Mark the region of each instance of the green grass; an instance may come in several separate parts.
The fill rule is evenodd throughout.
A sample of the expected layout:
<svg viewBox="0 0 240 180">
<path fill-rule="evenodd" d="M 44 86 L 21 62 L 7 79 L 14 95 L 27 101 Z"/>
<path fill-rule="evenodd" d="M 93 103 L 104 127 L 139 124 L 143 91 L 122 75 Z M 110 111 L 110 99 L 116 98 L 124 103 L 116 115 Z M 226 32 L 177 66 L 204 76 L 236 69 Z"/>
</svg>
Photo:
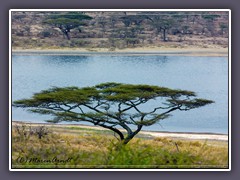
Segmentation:
<svg viewBox="0 0 240 180">
<path fill-rule="evenodd" d="M 152 139 L 137 138 L 133 139 L 130 143 L 124 146 L 119 144 L 116 138 L 105 131 L 95 130 L 85 128 L 71 127 L 61 128 L 56 127 L 52 128 L 48 128 L 53 132 L 46 135 L 41 139 L 34 135 L 26 135 L 17 133 L 13 127 L 12 138 L 12 167 L 15 168 L 228 168 L 228 149 L 227 142 L 178 140 L 165 138 L 150 138 Z M 64 133 L 60 131 L 64 129 Z M 74 133 L 70 132 L 74 129 Z"/>
</svg>

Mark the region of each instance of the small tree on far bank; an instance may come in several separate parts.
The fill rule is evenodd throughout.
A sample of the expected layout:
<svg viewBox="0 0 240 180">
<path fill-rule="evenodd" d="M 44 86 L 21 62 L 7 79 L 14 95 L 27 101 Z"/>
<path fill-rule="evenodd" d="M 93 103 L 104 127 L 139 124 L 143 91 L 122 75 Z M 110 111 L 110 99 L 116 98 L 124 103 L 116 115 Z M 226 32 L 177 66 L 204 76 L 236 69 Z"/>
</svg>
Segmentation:
<svg viewBox="0 0 240 180">
<path fill-rule="evenodd" d="M 186 111 L 213 103 L 214 102 L 210 100 L 194 98 L 196 97 L 195 93 L 190 91 L 170 89 L 164 87 L 145 85 L 124 84 L 111 82 L 109 83 L 104 83 L 91 87 L 77 88 L 79 87 L 65 87 L 61 88 L 57 87 L 42 91 L 38 93 L 34 94 L 32 98 L 15 101 L 12 106 L 26 108 L 35 113 L 52 115 L 54 118 L 48 122 L 58 123 L 63 121 L 68 122 L 74 121 L 79 122 L 84 121 L 111 130 L 119 136 L 119 140 L 124 144 L 127 144 L 134 136 L 140 132 L 143 126 L 150 126 L 157 123 L 161 120 L 168 118 L 172 112 L 177 110 L 182 111 Z M 150 110 L 148 104 L 154 101 L 158 101 L 158 105 Z M 120 130 L 122 129 L 126 130 L 126 135 Z"/>
<path fill-rule="evenodd" d="M 172 28 L 176 23 L 174 19 L 170 16 L 166 15 L 151 15 L 147 16 L 147 19 L 150 20 L 151 23 L 150 23 L 152 27 L 156 29 L 157 34 L 163 33 L 162 34 L 162 38 L 164 42 L 168 41 L 167 34 L 168 34 L 168 30 Z"/>
<path fill-rule="evenodd" d="M 86 26 L 87 25 L 85 21 L 86 20 L 90 20 L 93 18 L 81 12 L 67 12 L 69 13 L 61 14 L 56 14 L 48 16 L 47 17 L 43 22 L 45 24 L 47 24 L 51 26 L 59 28 L 65 37 L 69 40 L 70 40 L 70 36 L 69 34 L 72 29 L 78 28 L 80 33 L 81 31 L 80 27 L 82 26 Z"/>
<path fill-rule="evenodd" d="M 228 25 L 223 23 L 220 23 L 219 28 L 220 26 L 221 32 L 222 37 L 227 29 L 228 31 Z"/>
</svg>

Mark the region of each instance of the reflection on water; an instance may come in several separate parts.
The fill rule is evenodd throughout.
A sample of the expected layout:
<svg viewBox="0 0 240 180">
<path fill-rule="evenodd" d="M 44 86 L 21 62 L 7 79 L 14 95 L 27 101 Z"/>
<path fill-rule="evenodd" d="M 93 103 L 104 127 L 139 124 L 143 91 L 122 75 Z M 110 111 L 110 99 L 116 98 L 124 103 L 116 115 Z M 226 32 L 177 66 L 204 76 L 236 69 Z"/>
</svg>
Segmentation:
<svg viewBox="0 0 240 180">
<path fill-rule="evenodd" d="M 43 63 L 46 63 L 46 60 L 48 64 L 49 62 L 49 65 L 56 65 L 60 64 L 64 66 L 67 65 L 69 66 L 76 65 L 83 63 L 88 63 L 88 57 L 90 56 L 45 56 L 44 58 L 40 58 L 43 60 Z"/>
<path fill-rule="evenodd" d="M 12 96 L 13 100 L 31 97 L 33 93 L 55 86 L 77 86 L 81 87 L 88 86 L 92 86 L 104 82 L 115 82 L 139 84 L 146 84 L 162 86 L 173 88 L 195 91 L 199 97 L 210 99 L 217 102 L 211 105 L 186 112 L 174 112 L 173 116 L 157 125 L 145 129 L 165 131 L 181 131 L 204 132 L 210 132 L 227 133 L 228 125 L 228 61 L 226 57 L 204 57 L 150 56 L 57 56 L 18 56 L 14 55 L 12 59 Z M 42 121 L 47 118 L 44 116 L 30 114 L 23 110 L 13 108 L 13 119 L 25 121 Z"/>
</svg>

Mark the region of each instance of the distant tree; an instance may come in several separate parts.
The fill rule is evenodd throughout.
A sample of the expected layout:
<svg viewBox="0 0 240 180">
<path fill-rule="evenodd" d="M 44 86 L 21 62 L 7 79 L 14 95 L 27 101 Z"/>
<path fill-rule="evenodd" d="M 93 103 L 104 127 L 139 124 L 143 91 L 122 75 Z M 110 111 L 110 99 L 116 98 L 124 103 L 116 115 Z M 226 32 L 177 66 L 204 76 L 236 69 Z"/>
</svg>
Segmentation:
<svg viewBox="0 0 240 180">
<path fill-rule="evenodd" d="M 215 23 L 214 22 L 215 18 L 219 17 L 216 14 L 216 16 L 214 15 L 209 14 L 205 15 L 202 15 L 203 20 L 198 23 L 202 26 L 202 34 L 206 35 L 207 36 L 212 36 L 212 37 L 216 35 Z M 204 20 L 206 21 L 203 21 Z"/>
<path fill-rule="evenodd" d="M 127 46 L 130 44 L 132 44 L 132 46 L 136 46 L 134 45 L 139 43 L 139 39 L 137 38 L 126 38 L 125 40 L 127 44 Z"/>
<path fill-rule="evenodd" d="M 187 35 L 192 34 L 192 30 L 191 30 L 190 26 L 186 25 L 182 25 L 181 28 L 181 33 L 183 36 Z"/>
<path fill-rule="evenodd" d="M 108 22 L 106 18 L 104 17 L 100 17 L 97 19 L 97 23 L 104 29 L 105 29 L 105 25 L 106 26 Z"/>
<path fill-rule="evenodd" d="M 207 15 L 202 15 L 202 18 L 206 20 L 211 22 L 216 21 L 214 20 L 220 17 L 220 15 L 212 14 L 205 14 Z"/>
<path fill-rule="evenodd" d="M 68 13 L 59 14 L 55 14 L 47 16 L 47 17 L 43 22 L 43 23 L 59 28 L 65 37 L 69 40 L 70 40 L 70 36 L 69 34 L 72 29 L 78 28 L 80 33 L 81 31 L 80 27 L 83 26 L 87 25 L 85 21 L 83 20 L 89 20 L 93 18 L 81 12 L 66 12 Z"/>
<path fill-rule="evenodd" d="M 222 37 L 226 29 L 228 29 L 228 25 L 224 23 L 220 23 L 219 28 L 220 26 Z"/>
<path fill-rule="evenodd" d="M 205 24 L 207 25 L 205 26 L 208 32 L 210 33 L 211 37 L 213 37 L 217 35 L 217 32 L 215 26 L 213 22 L 209 22 Z"/>
<path fill-rule="evenodd" d="M 158 33 L 162 33 L 163 37 L 163 41 L 168 41 L 167 38 L 167 31 L 173 26 L 175 22 L 174 19 L 166 16 L 152 16 L 154 17 L 149 16 L 148 19 L 151 20 L 151 23 L 154 28 L 156 28 L 157 32 Z"/>
<path fill-rule="evenodd" d="M 118 38 L 124 39 L 129 38 L 136 38 L 137 35 L 135 30 L 133 30 L 135 29 L 131 27 L 127 28 L 126 27 L 122 28 L 119 28 L 114 31 L 112 35 Z"/>
<path fill-rule="evenodd" d="M 194 15 L 191 15 L 192 24 L 195 24 L 196 20 L 200 17 L 199 16 L 198 14 Z"/>
<path fill-rule="evenodd" d="M 140 34 L 138 37 L 139 41 L 143 44 L 147 37 L 145 36 L 147 35 Z"/>
<path fill-rule="evenodd" d="M 111 130 L 119 136 L 119 140 L 124 144 L 127 144 L 141 130 L 143 126 L 150 126 L 157 123 L 161 120 L 165 119 L 170 116 L 170 113 L 177 110 L 186 111 L 213 103 L 213 101 L 204 99 L 197 99 L 194 92 L 182 90 L 176 90 L 163 87 L 147 85 L 142 85 L 124 84 L 111 82 L 109 83 L 104 83 L 91 87 L 77 88 L 79 87 L 67 87 L 61 88 L 57 87 L 42 91 L 38 93 L 34 94 L 32 98 L 15 101 L 12 105 L 16 107 L 28 108 L 31 112 L 50 115 L 54 116 L 54 118 L 48 122 L 58 123 L 64 121 L 69 122 L 73 121 L 80 122 L 89 122 L 107 129 Z M 148 103 L 154 102 L 152 101 L 157 101 L 158 105 L 154 109 L 149 109 Z M 126 136 L 122 131 L 118 128 L 123 128 L 126 132 Z"/>
<path fill-rule="evenodd" d="M 106 26 L 108 23 L 107 19 L 104 17 L 100 17 L 96 19 L 98 20 L 97 21 L 98 25 L 102 28 L 102 37 L 103 37 L 106 31 Z"/>
<path fill-rule="evenodd" d="M 136 25 L 129 27 L 127 27 L 119 28 L 112 32 L 111 37 L 114 38 L 119 38 L 125 41 L 128 47 L 129 44 L 131 44 L 134 46 L 134 45 L 139 43 L 140 42 L 139 40 L 139 36 L 143 31 L 144 28 L 140 26 L 134 26 Z"/>
<path fill-rule="evenodd" d="M 121 17 L 120 19 L 125 26 L 125 27 L 129 27 L 130 26 L 132 22 L 130 18 L 127 17 L 129 16 L 123 16 L 125 17 Z"/>
<path fill-rule="evenodd" d="M 31 32 L 31 28 L 27 25 L 28 26 L 23 26 L 24 33 L 25 31 L 26 33 L 27 34 L 25 35 L 30 36 Z"/>
</svg>

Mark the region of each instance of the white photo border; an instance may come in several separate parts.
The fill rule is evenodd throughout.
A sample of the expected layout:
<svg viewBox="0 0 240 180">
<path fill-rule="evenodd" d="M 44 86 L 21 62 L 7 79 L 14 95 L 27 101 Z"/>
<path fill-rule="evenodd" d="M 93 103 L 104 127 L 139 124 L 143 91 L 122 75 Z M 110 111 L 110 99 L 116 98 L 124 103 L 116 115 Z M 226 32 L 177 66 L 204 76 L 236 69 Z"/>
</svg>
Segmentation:
<svg viewBox="0 0 240 180">
<path fill-rule="evenodd" d="M 9 12 L 9 171 L 231 171 L 231 9 L 10 9 Z M 228 168 L 224 169 L 86 169 L 76 169 L 78 168 L 70 169 L 66 168 L 52 169 L 47 169 L 35 168 L 31 169 L 27 168 L 22 169 L 12 168 L 12 138 L 12 82 L 12 35 L 11 37 L 12 31 L 12 12 L 34 12 L 32 11 L 39 12 L 37 11 L 46 12 L 63 12 L 61 11 L 69 12 L 73 11 L 92 12 L 108 12 L 106 11 L 113 12 L 123 12 L 121 11 L 129 12 L 144 11 L 148 12 L 153 11 L 170 12 L 181 11 L 185 11 L 185 12 L 189 11 L 195 12 L 199 11 L 204 12 L 228 12 L 229 31 L 228 42 L 228 154 L 229 159 L 228 162 Z"/>
</svg>

